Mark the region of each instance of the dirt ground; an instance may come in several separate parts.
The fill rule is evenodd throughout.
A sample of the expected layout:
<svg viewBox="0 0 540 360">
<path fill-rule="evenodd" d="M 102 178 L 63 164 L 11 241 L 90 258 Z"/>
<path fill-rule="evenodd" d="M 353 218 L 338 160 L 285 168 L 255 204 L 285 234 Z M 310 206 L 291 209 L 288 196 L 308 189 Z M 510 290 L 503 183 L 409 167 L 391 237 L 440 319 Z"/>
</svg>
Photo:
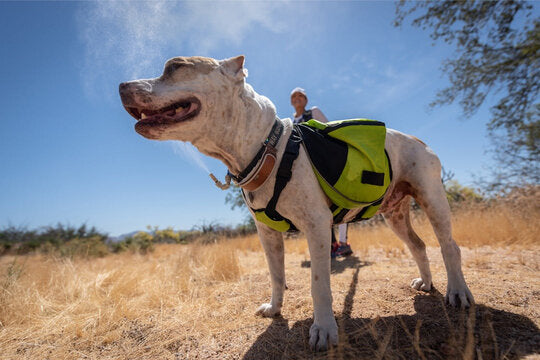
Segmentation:
<svg viewBox="0 0 540 360">
<path fill-rule="evenodd" d="M 416 291 L 409 287 L 410 280 L 417 275 L 416 265 L 407 254 L 394 257 L 376 249 L 362 255 L 334 260 L 332 264 L 332 281 L 335 313 L 340 331 L 340 345 L 327 353 L 315 354 L 308 348 L 309 331 L 312 321 L 309 279 L 309 261 L 300 255 L 288 254 L 286 260 L 287 289 L 282 316 L 274 319 L 256 319 L 245 326 L 214 334 L 214 340 L 194 349 L 194 341 L 179 341 L 174 351 L 177 358 L 256 359 L 310 359 L 314 358 L 347 359 L 497 359 L 540 358 L 540 254 L 537 249 L 506 252 L 486 247 L 472 250 L 462 249 L 464 269 L 469 286 L 474 293 L 477 304 L 473 309 L 462 311 L 444 306 L 446 275 L 438 247 L 429 249 L 436 289 L 429 294 Z M 234 295 L 247 307 L 245 316 L 252 317 L 251 313 L 262 299 L 261 294 L 269 295 L 268 286 L 269 280 L 263 271 L 245 276 L 254 288 L 248 289 L 254 304 L 245 301 L 243 294 Z"/>
<path fill-rule="evenodd" d="M 407 251 L 392 251 L 374 248 L 360 250 L 352 256 L 332 261 L 333 306 L 340 333 L 340 346 L 324 353 L 314 353 L 308 348 L 309 330 L 312 323 L 312 303 L 310 293 L 310 261 L 305 253 L 292 251 L 286 254 L 287 288 L 282 316 L 270 319 L 253 315 L 258 306 L 270 299 L 270 283 L 264 255 L 259 251 L 240 251 L 238 257 L 241 273 L 237 280 L 201 282 L 194 277 L 192 290 L 182 303 L 166 303 L 168 284 L 163 284 L 162 298 L 153 293 L 156 301 L 142 300 L 131 307 L 122 305 L 126 296 L 143 297 L 145 292 L 119 293 L 113 298 L 114 288 L 95 282 L 101 278 L 111 286 L 126 280 L 89 275 L 90 283 L 80 288 L 97 287 L 104 300 L 91 313 L 101 313 L 92 323 L 89 315 L 68 314 L 70 304 L 61 305 L 54 317 L 41 308 L 43 315 L 33 315 L 17 324 L 2 324 L 0 330 L 0 359 L 322 359 L 540 359 L 540 247 L 507 250 L 488 247 L 462 248 L 464 274 L 478 304 L 469 310 L 455 310 L 444 305 L 446 275 L 439 248 L 428 248 L 435 289 L 429 294 L 416 291 L 409 287 L 410 280 L 417 276 L 417 268 Z M 108 257 L 88 264 L 93 269 L 104 271 L 107 266 L 123 267 L 130 262 L 139 262 L 138 269 L 153 261 L 156 274 L 144 270 L 149 276 L 158 276 L 158 281 L 165 282 L 159 266 L 182 260 L 158 249 L 154 254 L 144 257 L 133 255 L 133 259 Z M 122 310 L 120 317 L 105 326 L 103 313 Z M 73 331 L 68 322 L 61 323 L 68 315 L 81 324 Z M 72 263 L 67 272 L 83 272 L 83 264 Z"/>
</svg>

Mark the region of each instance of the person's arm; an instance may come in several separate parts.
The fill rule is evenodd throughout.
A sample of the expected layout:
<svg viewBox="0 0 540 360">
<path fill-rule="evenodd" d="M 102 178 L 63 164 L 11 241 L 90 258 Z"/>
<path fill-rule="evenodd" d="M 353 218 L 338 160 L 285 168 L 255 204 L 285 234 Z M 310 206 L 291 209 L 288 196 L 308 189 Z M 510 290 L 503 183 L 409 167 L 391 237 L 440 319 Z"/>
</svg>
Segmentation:
<svg viewBox="0 0 540 360">
<path fill-rule="evenodd" d="M 314 107 L 310 110 L 312 110 L 312 118 L 321 122 L 326 123 L 328 122 L 328 119 L 326 117 L 318 107 Z"/>
</svg>

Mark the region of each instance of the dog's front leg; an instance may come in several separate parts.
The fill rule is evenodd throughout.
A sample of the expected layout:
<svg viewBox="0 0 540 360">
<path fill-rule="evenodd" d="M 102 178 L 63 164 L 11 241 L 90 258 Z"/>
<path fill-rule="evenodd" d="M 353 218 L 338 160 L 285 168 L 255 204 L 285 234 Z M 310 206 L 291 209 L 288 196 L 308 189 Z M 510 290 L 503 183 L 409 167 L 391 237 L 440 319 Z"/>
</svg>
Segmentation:
<svg viewBox="0 0 540 360">
<path fill-rule="evenodd" d="M 270 273 L 272 286 L 272 295 L 270 303 L 262 304 L 255 314 L 267 317 L 271 317 L 280 314 L 283 301 L 283 296 L 285 288 L 284 254 L 284 246 L 282 233 L 276 231 L 263 224 L 256 221 L 257 230 L 261 242 L 264 249 Z"/>
<path fill-rule="evenodd" d="M 307 237 L 311 260 L 311 289 L 314 307 L 314 322 L 310 330 L 310 339 L 309 341 L 311 348 L 319 351 L 327 349 L 329 345 L 337 345 L 338 341 L 338 330 L 337 325 L 332 308 L 332 298 L 330 280 L 330 257 L 331 235 L 331 221 L 316 221 L 317 219 L 312 223 L 305 232 Z"/>
</svg>

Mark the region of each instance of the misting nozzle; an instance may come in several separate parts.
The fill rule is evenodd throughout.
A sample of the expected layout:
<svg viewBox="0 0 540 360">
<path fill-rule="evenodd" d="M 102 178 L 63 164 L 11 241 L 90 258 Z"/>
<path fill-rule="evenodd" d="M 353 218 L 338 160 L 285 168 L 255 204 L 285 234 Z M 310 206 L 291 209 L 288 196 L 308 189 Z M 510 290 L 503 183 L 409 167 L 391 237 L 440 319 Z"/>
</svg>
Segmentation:
<svg viewBox="0 0 540 360">
<path fill-rule="evenodd" d="M 211 172 L 209 175 L 213 181 L 214 181 L 216 186 L 221 189 L 224 190 L 228 189 L 230 186 L 231 177 L 227 175 L 225 179 L 226 183 L 226 184 L 221 183 Z"/>
<path fill-rule="evenodd" d="M 217 183 L 220 181 L 212 174 L 214 173 L 209 173 L 209 175 L 214 182 Z"/>
</svg>

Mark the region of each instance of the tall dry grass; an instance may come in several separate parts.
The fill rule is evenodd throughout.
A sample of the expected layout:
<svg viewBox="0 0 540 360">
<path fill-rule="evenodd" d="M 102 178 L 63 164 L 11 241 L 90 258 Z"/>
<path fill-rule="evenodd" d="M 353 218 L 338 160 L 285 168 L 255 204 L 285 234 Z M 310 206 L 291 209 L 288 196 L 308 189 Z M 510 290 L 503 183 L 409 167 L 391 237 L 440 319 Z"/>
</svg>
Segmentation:
<svg viewBox="0 0 540 360">
<path fill-rule="evenodd" d="M 250 287 L 261 281 L 268 282 L 265 261 L 257 236 L 251 236 L 221 241 L 207 245 L 159 245 L 153 253 L 146 254 L 122 253 L 96 259 L 65 259 L 45 255 L 3 256 L 0 262 L 0 357 L 61 358 L 92 357 L 105 359 L 108 350 L 122 339 L 128 338 L 135 342 L 152 342 L 163 345 L 155 349 L 165 348 L 181 327 L 188 327 L 194 336 L 237 327 L 234 319 L 248 310 L 236 299 L 252 297 Z M 538 204 L 518 207 L 502 203 L 490 207 L 471 205 L 454 214 L 454 235 L 460 246 L 475 247 L 487 245 L 525 247 L 539 244 Z M 406 251 L 401 241 L 383 224 L 374 226 L 356 226 L 351 228 L 349 236 L 353 249 L 361 255 L 373 250 L 382 252 L 389 256 L 403 256 Z M 419 214 L 413 218 L 414 227 L 429 245 L 436 245 L 436 240 L 424 216 Z M 286 239 L 286 252 L 309 257 L 306 239 L 301 236 Z M 151 332 L 135 325 L 141 318 L 154 326 Z M 122 349 L 124 356 L 138 357 L 142 349 Z M 262 299 L 264 294 L 257 293 L 256 299 Z M 161 355 L 148 350 L 152 357 Z"/>
<path fill-rule="evenodd" d="M 0 283 L 0 349 L 7 349 L 13 345 L 13 337 L 17 338 L 17 343 L 30 346 L 64 334 L 71 334 L 70 340 L 79 343 L 96 343 L 107 344 L 120 338 L 127 331 L 121 325 L 130 320 L 155 316 L 165 308 L 172 308 L 193 303 L 193 299 L 202 304 L 210 293 L 207 289 L 214 283 L 238 281 L 241 271 L 236 251 L 232 244 L 224 243 L 201 248 L 193 246 L 162 245 L 151 255 L 125 253 L 92 260 L 76 260 L 54 258 L 43 255 L 23 256 L 19 257 L 7 256 L 0 260 L 0 272 L 2 276 Z"/>
<path fill-rule="evenodd" d="M 483 246 L 524 248 L 534 245 L 540 245 L 540 191 L 530 190 L 532 192 L 496 201 L 463 203 L 452 212 L 452 229 L 453 237 L 460 246 L 473 248 Z M 403 242 L 383 223 L 364 223 L 360 222 L 349 226 L 349 240 L 355 251 L 361 254 L 374 249 L 380 249 L 388 255 L 402 256 L 407 253 Z M 427 216 L 421 211 L 411 213 L 411 221 L 414 229 L 427 246 L 438 246 L 438 242 Z M 305 238 L 300 235 L 298 238 L 300 242 L 292 241 L 285 246 L 289 251 L 308 255 L 308 250 Z"/>
</svg>

